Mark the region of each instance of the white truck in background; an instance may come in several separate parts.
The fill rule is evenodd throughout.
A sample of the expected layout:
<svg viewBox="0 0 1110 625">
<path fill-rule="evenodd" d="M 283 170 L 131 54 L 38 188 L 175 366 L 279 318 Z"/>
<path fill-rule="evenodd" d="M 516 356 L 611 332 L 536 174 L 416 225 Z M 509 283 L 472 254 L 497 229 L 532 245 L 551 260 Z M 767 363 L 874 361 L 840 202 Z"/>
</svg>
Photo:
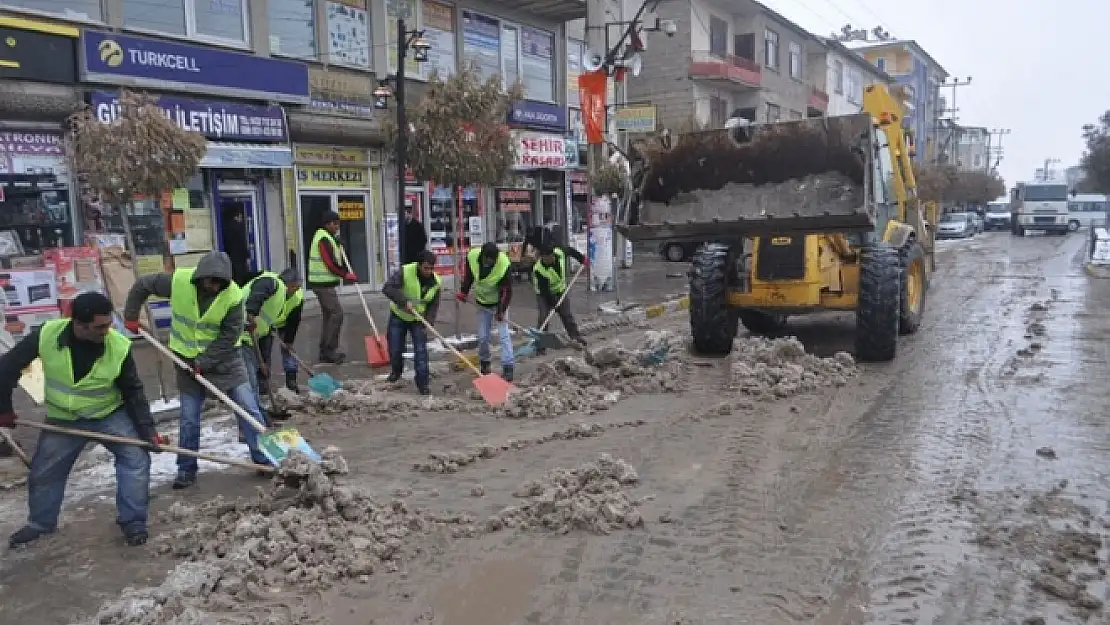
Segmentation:
<svg viewBox="0 0 1110 625">
<path fill-rule="evenodd" d="M 1069 232 L 1069 190 L 1066 183 L 1056 181 L 1018 182 L 1011 193 L 1011 233 L 1017 236 L 1022 236 L 1027 232 L 1041 231 L 1052 234 L 1065 235 Z"/>
<path fill-rule="evenodd" d="M 1004 196 L 988 203 L 985 213 L 984 220 L 984 227 L 986 231 L 997 230 L 1011 230 L 1011 215 L 1010 200 L 1008 196 Z"/>
</svg>

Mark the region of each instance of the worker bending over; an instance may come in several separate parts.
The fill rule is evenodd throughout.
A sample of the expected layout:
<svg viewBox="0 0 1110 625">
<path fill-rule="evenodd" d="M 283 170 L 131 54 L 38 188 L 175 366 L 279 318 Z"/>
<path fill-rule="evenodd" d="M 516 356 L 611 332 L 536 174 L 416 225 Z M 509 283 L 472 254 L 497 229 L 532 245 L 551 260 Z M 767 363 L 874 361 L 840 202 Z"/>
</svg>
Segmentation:
<svg viewBox="0 0 1110 625">
<path fill-rule="evenodd" d="M 269 364 L 272 351 L 273 337 L 277 336 L 280 345 L 279 349 L 282 359 L 286 388 L 295 393 L 299 393 L 298 382 L 298 363 L 286 346 L 294 344 L 303 309 L 304 289 L 300 287 L 299 274 L 293 269 L 288 269 L 279 276 L 286 284 L 286 300 L 278 317 L 273 324 L 274 333 L 259 337 L 259 345 L 263 361 L 260 369 L 267 373 L 262 379 L 264 383 L 269 383 Z M 288 278 L 287 271 L 298 277 L 295 288 Z"/>
<path fill-rule="evenodd" d="M 284 270 L 280 275 L 271 271 L 263 271 L 245 285 L 244 307 L 247 318 L 245 330 L 242 337 L 241 354 L 247 367 L 249 380 L 255 396 L 255 400 L 260 406 L 263 385 L 269 386 L 269 371 L 267 354 L 263 354 L 260 347 L 262 338 L 269 338 L 274 325 L 279 321 L 292 292 L 299 292 L 301 285 L 299 274 L 294 268 Z M 260 343 L 256 347 L 256 338 Z M 294 369 L 294 386 L 296 372 Z"/>
<path fill-rule="evenodd" d="M 536 294 L 539 319 L 536 326 L 543 332 L 546 328 L 538 326 L 544 323 L 552 310 L 556 311 L 569 337 L 584 347 L 586 342 L 580 333 L 571 309 L 569 297 L 563 299 L 561 305 L 559 301 L 568 288 L 567 256 L 588 267 L 588 259 L 575 249 L 547 243 L 541 247 L 539 260 L 533 266 L 533 283 Z M 543 353 L 542 347 L 538 352 Z"/>
<path fill-rule="evenodd" d="M 415 383 L 421 395 L 429 395 L 429 364 L 426 329 L 413 313 L 419 313 L 429 324 L 434 325 L 439 306 L 441 281 L 439 276 L 434 272 L 435 254 L 426 250 L 419 253 L 417 262 L 404 265 L 391 276 L 381 291 L 390 301 L 390 314 L 387 336 L 391 368 L 387 381 L 394 383 L 401 379 L 404 363 L 403 356 L 407 333 L 412 335 L 414 350 Z"/>
<path fill-rule="evenodd" d="M 112 305 L 101 293 L 83 293 L 74 300 L 71 319 L 50 320 L 31 333 L 0 358 L 0 427 L 13 428 L 18 420 L 12 409 L 12 394 L 25 368 L 40 357 L 45 381 L 46 423 L 113 436 L 143 439 L 156 450 L 164 441 L 157 433 L 139 374 L 131 353 L 131 341 L 112 327 Z M 20 547 L 56 530 L 68 477 L 74 464 L 89 440 L 83 437 L 42 430 L 32 459 L 28 481 L 29 518 L 26 524 L 9 538 L 10 547 Z M 115 443 L 102 443 L 115 457 L 117 521 L 128 545 L 137 546 L 147 542 L 150 459 L 148 452 L 140 446 Z"/>
<path fill-rule="evenodd" d="M 355 283 L 359 279 L 346 263 L 346 254 L 336 238 L 340 228 L 340 217 L 338 213 L 330 212 L 323 217 L 323 225 L 315 232 L 309 247 L 308 272 L 307 280 L 309 289 L 313 291 L 317 298 L 322 315 L 318 360 L 325 363 L 340 364 L 346 360 L 346 354 L 338 350 L 344 314 L 339 298 L 338 289 L 344 279 Z"/>
<path fill-rule="evenodd" d="M 261 423 L 267 423 L 254 398 L 246 364 L 241 356 L 239 347 L 245 324 L 242 290 L 232 280 L 231 261 L 225 252 L 213 251 L 202 257 L 195 268 L 179 268 L 172 272 L 147 275 L 139 278 L 129 292 L 124 309 L 125 327 L 133 333 L 139 330 L 138 316 L 141 307 L 150 296 L 169 298 L 172 316 L 169 348 L 192 367 L 191 371 L 179 370 L 176 379 L 180 395 L 180 447 L 194 451 L 199 451 L 201 413 L 206 392 L 194 376 L 203 376 Z M 198 465 L 196 458 L 178 455 L 174 490 L 187 488 L 196 484 Z M 259 464 L 270 464 L 258 447 L 256 430 L 240 418 L 239 427 L 249 448 L 251 460 Z"/>
<path fill-rule="evenodd" d="M 514 365 L 514 351 L 506 315 L 512 297 L 511 262 L 507 254 L 501 251 L 495 243 L 489 241 L 480 247 L 468 251 L 464 279 L 455 298 L 464 303 L 473 287 L 478 308 L 477 320 L 478 352 L 481 374 L 489 374 L 491 370 L 491 333 L 493 322 L 497 322 L 501 352 L 502 377 L 507 381 L 513 381 Z"/>
</svg>

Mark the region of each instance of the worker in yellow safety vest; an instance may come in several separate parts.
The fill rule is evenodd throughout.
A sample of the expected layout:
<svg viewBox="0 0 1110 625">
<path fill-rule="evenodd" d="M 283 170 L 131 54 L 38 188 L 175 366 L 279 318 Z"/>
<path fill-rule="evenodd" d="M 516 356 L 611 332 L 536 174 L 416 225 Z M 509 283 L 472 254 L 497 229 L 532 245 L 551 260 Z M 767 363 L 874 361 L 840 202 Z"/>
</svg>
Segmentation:
<svg viewBox="0 0 1110 625">
<path fill-rule="evenodd" d="M 479 365 L 482 374 L 489 374 L 491 370 L 491 336 L 493 324 L 496 320 L 499 335 L 502 376 L 506 381 L 513 381 L 514 363 L 513 345 L 507 318 L 507 313 L 512 295 L 511 262 L 507 254 L 501 251 L 495 243 L 489 242 L 468 251 L 464 277 L 460 289 L 456 294 L 456 300 L 466 302 L 469 294 L 473 288 L 477 310 L 477 329 Z"/>
<path fill-rule="evenodd" d="M 338 213 L 328 212 L 322 219 L 322 225 L 316 231 L 310 243 L 308 253 L 308 287 L 316 296 L 321 312 L 321 329 L 318 360 L 325 363 L 340 364 L 346 360 L 346 354 L 339 351 L 340 335 L 344 317 L 344 313 L 339 299 L 338 288 L 344 281 L 357 282 L 358 278 L 346 263 L 346 254 L 336 237 L 340 229 L 340 217 Z"/>
<path fill-rule="evenodd" d="M 72 303 L 72 318 L 51 320 L 31 332 L 0 358 L 0 427 L 13 428 L 17 422 L 12 407 L 12 391 L 19 383 L 23 370 L 39 357 L 42 363 L 47 423 L 83 431 L 142 440 L 155 452 L 165 441 L 157 432 L 131 350 L 131 341 L 113 328 L 112 306 L 107 297 L 99 293 L 82 293 Z M 45 430 L 39 436 L 28 479 L 29 518 L 26 524 L 9 538 L 10 547 L 20 547 L 56 530 L 69 474 L 89 439 Z M 150 462 L 148 451 L 139 445 L 108 443 L 104 446 L 115 456 L 117 521 L 128 545 L 137 546 L 147 542 Z"/>
<path fill-rule="evenodd" d="M 246 364 L 256 403 L 261 404 L 261 393 L 264 385 L 268 386 L 269 382 L 268 351 L 265 355 L 261 350 L 261 339 L 270 339 L 271 333 L 281 316 L 291 292 L 300 292 L 301 283 L 299 275 L 295 269 L 289 268 L 280 274 L 270 271 L 264 271 L 247 282 L 244 289 L 244 306 L 247 317 L 246 328 L 242 338 L 241 354 Z M 254 345 L 257 337 L 259 346 Z"/>
<path fill-rule="evenodd" d="M 200 417 L 207 390 L 195 379 L 201 375 L 243 408 L 260 423 L 266 423 L 252 391 L 247 367 L 241 355 L 240 347 L 246 323 L 242 291 L 232 279 L 232 264 L 226 252 L 213 251 L 202 257 L 195 268 L 179 268 L 172 272 L 152 274 L 140 277 L 130 290 L 124 308 L 125 327 L 133 333 L 139 330 L 139 310 L 150 296 L 170 299 L 171 321 L 169 348 L 192 367 L 191 371 L 178 370 L 177 383 L 180 395 L 180 447 L 197 452 L 200 442 Z M 172 486 L 176 489 L 188 488 L 196 483 L 198 468 L 196 457 L 178 455 L 177 460 L 177 476 Z M 259 464 L 270 464 L 258 446 L 256 430 L 240 418 L 239 427 L 249 448 L 251 460 Z"/>
<path fill-rule="evenodd" d="M 587 345 L 580 332 L 570 306 L 569 298 L 562 297 L 568 287 L 567 256 L 588 267 L 588 259 L 575 249 L 547 243 L 540 248 L 540 257 L 533 267 L 533 284 L 537 299 L 538 316 L 537 328 L 543 332 L 547 328 L 539 326 L 545 323 L 551 311 L 556 311 L 569 337 L 583 346 Z M 545 350 L 539 349 L 541 353 Z"/>
<path fill-rule="evenodd" d="M 440 300 L 441 279 L 434 271 L 436 257 L 432 252 L 425 250 L 417 255 L 417 262 L 406 264 L 392 274 L 381 291 L 390 301 L 390 314 L 387 337 L 391 368 L 387 381 L 394 383 L 400 380 L 403 372 L 403 354 L 407 334 L 411 334 L 413 343 L 415 382 L 420 394 L 429 396 L 429 363 L 426 328 L 414 313 L 420 314 L 428 323 L 434 325 Z"/>
<path fill-rule="evenodd" d="M 299 275 L 295 269 L 290 268 L 282 272 L 279 277 L 286 285 L 285 301 L 279 314 L 272 324 L 273 332 L 259 338 L 259 346 L 263 361 L 260 369 L 266 373 L 261 379 L 268 383 L 270 367 L 269 368 L 270 357 L 275 335 L 279 343 L 279 349 L 281 356 L 286 388 L 295 393 L 299 393 L 298 380 L 298 362 L 285 346 L 294 344 L 303 311 L 304 294 Z"/>
</svg>

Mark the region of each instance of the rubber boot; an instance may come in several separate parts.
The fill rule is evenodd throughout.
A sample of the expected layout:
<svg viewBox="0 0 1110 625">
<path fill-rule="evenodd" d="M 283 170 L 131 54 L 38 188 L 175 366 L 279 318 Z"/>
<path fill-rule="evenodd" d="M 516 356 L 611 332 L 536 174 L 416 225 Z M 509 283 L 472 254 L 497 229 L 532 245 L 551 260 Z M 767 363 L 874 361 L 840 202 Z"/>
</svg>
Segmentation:
<svg viewBox="0 0 1110 625">
<path fill-rule="evenodd" d="M 482 375 L 488 375 L 491 371 L 491 361 L 480 361 L 479 368 Z"/>
<path fill-rule="evenodd" d="M 514 368 L 511 366 L 504 366 L 502 369 L 502 378 L 508 382 L 512 382 L 514 378 Z"/>
<path fill-rule="evenodd" d="M 390 373 L 387 378 L 387 382 L 392 384 L 397 382 L 401 379 L 402 375 L 402 368 L 392 368 Z"/>
<path fill-rule="evenodd" d="M 286 388 L 295 393 L 299 394 L 299 390 L 297 378 L 297 372 L 293 371 L 294 372 L 286 372 Z"/>
</svg>

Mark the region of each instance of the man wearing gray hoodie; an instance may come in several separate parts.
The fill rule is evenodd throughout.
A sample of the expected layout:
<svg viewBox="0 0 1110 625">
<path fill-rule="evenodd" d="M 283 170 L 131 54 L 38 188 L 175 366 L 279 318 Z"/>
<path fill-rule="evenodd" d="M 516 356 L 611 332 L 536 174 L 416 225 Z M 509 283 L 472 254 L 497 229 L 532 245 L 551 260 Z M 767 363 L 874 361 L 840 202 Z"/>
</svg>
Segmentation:
<svg viewBox="0 0 1110 625">
<path fill-rule="evenodd" d="M 199 451 L 201 414 L 206 392 L 194 376 L 202 375 L 260 422 L 267 423 L 256 401 L 238 344 L 246 325 L 242 291 L 232 279 L 232 262 L 226 253 L 214 251 L 202 257 L 195 268 L 180 268 L 172 272 L 147 275 L 139 278 L 129 292 L 124 309 L 125 328 L 137 333 L 140 308 L 150 296 L 169 298 L 172 316 L 169 348 L 192 367 L 192 371 L 177 370 L 177 384 L 180 394 L 180 447 L 195 451 Z M 182 489 L 195 485 L 198 467 L 195 457 L 177 456 L 178 471 L 173 488 Z M 240 431 L 244 433 L 252 461 L 261 464 L 270 463 L 257 445 L 257 432 L 240 418 Z"/>
</svg>

